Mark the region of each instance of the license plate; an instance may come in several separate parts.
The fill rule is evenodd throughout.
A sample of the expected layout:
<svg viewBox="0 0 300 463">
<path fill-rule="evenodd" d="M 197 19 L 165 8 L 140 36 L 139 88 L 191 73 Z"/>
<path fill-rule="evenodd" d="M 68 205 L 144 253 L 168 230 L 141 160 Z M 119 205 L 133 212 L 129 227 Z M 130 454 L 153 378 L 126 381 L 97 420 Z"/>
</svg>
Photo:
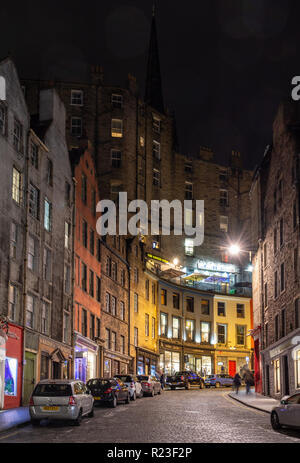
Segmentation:
<svg viewBox="0 0 300 463">
<path fill-rule="evenodd" d="M 60 407 L 56 406 L 44 406 L 43 409 L 45 411 L 59 411 Z"/>
<path fill-rule="evenodd" d="M 94 397 L 94 400 L 101 400 L 101 397 Z"/>
</svg>

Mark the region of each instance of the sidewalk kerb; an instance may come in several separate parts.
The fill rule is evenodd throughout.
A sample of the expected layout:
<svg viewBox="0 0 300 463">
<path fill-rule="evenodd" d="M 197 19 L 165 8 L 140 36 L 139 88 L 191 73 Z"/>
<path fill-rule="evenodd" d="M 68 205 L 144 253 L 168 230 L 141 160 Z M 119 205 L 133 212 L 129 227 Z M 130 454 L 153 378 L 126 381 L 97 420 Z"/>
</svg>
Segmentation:
<svg viewBox="0 0 300 463">
<path fill-rule="evenodd" d="M 271 412 L 262 408 L 260 408 L 258 407 L 243 401 L 239 398 L 232 395 L 231 394 L 233 393 L 228 393 L 228 396 L 234 400 L 235 400 L 240 403 L 246 406 L 247 407 L 255 409 L 259 411 L 261 411 L 268 414 L 271 414 Z"/>
</svg>

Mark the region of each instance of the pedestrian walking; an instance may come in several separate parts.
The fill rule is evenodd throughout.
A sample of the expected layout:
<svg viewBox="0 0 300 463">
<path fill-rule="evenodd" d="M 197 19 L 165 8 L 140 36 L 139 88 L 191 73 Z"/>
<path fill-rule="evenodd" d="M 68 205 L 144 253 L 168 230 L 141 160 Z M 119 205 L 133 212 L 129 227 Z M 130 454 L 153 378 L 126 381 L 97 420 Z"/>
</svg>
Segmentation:
<svg viewBox="0 0 300 463">
<path fill-rule="evenodd" d="M 249 370 L 247 370 L 244 375 L 243 378 L 245 382 L 246 388 L 246 393 L 248 394 L 250 393 L 250 389 L 254 384 L 254 378 L 252 372 Z"/>
<path fill-rule="evenodd" d="M 239 374 L 237 372 L 236 375 L 234 377 L 233 383 L 234 387 L 236 390 L 236 394 L 238 394 L 239 389 L 241 385 L 241 378 Z"/>
<path fill-rule="evenodd" d="M 161 388 L 164 389 L 165 381 L 164 375 L 163 373 L 160 377 Z"/>
</svg>

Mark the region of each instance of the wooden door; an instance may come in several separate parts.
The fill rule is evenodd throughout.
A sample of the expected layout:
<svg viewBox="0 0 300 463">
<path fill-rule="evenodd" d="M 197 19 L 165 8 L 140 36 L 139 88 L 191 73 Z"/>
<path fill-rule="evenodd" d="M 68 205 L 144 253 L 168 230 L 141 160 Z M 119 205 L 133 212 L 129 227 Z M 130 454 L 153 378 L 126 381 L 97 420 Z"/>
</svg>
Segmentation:
<svg viewBox="0 0 300 463">
<path fill-rule="evenodd" d="M 235 376 L 236 372 L 236 361 L 230 360 L 229 361 L 229 375 L 233 377 Z"/>
</svg>

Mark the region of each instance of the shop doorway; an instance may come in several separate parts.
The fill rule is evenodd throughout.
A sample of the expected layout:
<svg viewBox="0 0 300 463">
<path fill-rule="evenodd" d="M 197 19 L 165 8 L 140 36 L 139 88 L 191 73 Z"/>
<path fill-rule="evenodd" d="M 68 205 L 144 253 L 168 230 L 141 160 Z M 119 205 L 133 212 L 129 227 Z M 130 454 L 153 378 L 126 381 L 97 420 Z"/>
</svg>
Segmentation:
<svg viewBox="0 0 300 463">
<path fill-rule="evenodd" d="M 284 369 L 283 367 L 284 373 L 284 395 L 288 395 L 290 394 L 289 381 L 289 372 L 288 361 L 288 357 L 286 354 L 283 358 L 283 363 Z"/>
<path fill-rule="evenodd" d="M 236 361 L 230 360 L 229 359 L 228 366 L 228 371 L 229 369 L 228 374 L 233 377 L 234 377 L 236 373 Z"/>
<path fill-rule="evenodd" d="M 34 388 L 36 377 L 35 379 L 35 375 L 36 355 L 30 352 L 25 352 L 25 357 L 24 378 L 24 384 L 23 401 L 23 405 L 28 404 L 32 393 Z"/>
</svg>

